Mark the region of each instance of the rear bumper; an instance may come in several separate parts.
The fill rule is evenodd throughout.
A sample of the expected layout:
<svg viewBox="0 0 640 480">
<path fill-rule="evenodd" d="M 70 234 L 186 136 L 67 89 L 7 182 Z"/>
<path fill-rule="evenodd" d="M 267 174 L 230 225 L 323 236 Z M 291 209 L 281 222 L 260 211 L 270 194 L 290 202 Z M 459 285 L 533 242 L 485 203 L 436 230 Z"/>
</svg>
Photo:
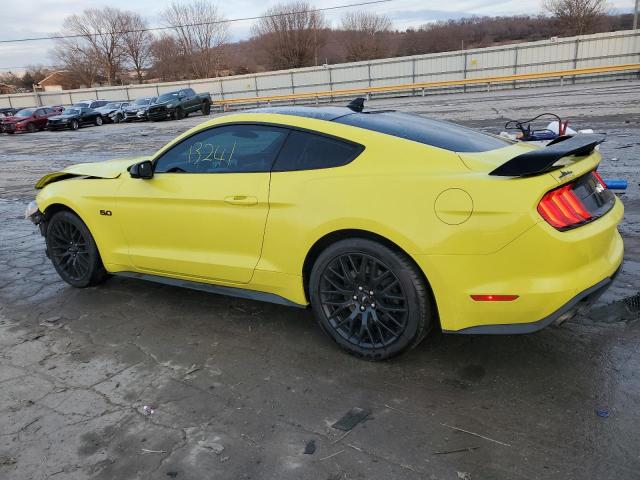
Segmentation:
<svg viewBox="0 0 640 480">
<path fill-rule="evenodd" d="M 596 284 L 580 293 L 554 312 L 539 320 L 530 323 L 485 325 L 465 328 L 457 331 L 452 331 L 442 330 L 446 333 L 467 334 L 523 334 L 536 332 L 556 322 L 561 322 L 570 318 L 591 306 L 610 286 L 617 275 L 621 272 L 622 266 L 620 266 L 612 276 L 605 278 Z"/>
<path fill-rule="evenodd" d="M 622 264 L 624 249 L 623 241 L 616 228 L 623 215 L 623 206 L 618 199 L 609 213 L 591 223 L 569 231 L 559 232 L 545 222 L 538 223 L 496 252 L 485 255 L 414 255 L 415 259 L 429 281 L 436 301 L 442 331 L 462 333 L 524 333 L 536 331 L 559 319 L 564 320 L 574 308 L 594 299 L 596 292 L 602 293 Z M 514 301 L 474 301 L 471 295 L 518 295 Z"/>
</svg>

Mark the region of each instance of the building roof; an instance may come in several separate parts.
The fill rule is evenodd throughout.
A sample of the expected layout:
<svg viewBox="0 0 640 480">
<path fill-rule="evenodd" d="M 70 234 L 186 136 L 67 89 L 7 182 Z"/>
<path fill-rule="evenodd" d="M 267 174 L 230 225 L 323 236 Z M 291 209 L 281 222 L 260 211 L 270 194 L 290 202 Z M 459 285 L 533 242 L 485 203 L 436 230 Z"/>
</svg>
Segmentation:
<svg viewBox="0 0 640 480">
<path fill-rule="evenodd" d="M 59 70 L 54 72 L 53 72 L 40 81 L 37 85 L 42 87 L 46 86 L 57 85 L 61 85 L 67 78 L 68 72 L 64 70 Z"/>
</svg>

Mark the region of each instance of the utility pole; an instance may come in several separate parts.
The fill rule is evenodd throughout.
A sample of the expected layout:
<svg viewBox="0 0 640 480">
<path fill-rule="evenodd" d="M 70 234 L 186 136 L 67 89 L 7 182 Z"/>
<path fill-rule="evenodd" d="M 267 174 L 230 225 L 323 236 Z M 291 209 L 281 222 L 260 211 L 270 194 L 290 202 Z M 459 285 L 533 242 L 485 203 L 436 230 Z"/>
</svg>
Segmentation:
<svg viewBox="0 0 640 480">
<path fill-rule="evenodd" d="M 635 0 L 635 4 L 633 22 L 633 30 L 636 30 L 638 27 L 638 20 L 639 0 Z"/>
</svg>

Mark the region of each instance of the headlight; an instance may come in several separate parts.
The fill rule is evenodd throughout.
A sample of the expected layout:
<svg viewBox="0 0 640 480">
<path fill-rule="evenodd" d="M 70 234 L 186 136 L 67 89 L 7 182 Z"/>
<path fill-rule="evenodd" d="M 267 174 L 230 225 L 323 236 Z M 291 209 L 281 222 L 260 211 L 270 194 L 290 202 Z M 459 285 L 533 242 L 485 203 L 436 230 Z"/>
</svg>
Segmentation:
<svg viewBox="0 0 640 480">
<path fill-rule="evenodd" d="M 25 219 L 29 218 L 33 215 L 39 211 L 38 206 L 35 200 L 32 200 L 27 206 L 25 212 Z"/>
</svg>

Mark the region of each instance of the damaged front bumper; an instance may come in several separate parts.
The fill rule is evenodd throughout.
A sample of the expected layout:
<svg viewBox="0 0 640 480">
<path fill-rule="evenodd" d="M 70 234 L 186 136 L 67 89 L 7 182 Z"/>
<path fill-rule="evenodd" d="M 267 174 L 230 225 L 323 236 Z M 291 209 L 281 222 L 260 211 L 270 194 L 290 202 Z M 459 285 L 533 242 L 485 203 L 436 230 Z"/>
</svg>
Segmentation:
<svg viewBox="0 0 640 480">
<path fill-rule="evenodd" d="M 44 236 L 45 232 L 44 231 L 45 222 L 44 221 L 44 214 L 40 211 L 36 201 L 32 200 L 27 206 L 25 210 L 25 218 L 31 221 L 35 225 L 39 226 L 42 235 Z"/>
</svg>

